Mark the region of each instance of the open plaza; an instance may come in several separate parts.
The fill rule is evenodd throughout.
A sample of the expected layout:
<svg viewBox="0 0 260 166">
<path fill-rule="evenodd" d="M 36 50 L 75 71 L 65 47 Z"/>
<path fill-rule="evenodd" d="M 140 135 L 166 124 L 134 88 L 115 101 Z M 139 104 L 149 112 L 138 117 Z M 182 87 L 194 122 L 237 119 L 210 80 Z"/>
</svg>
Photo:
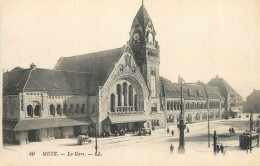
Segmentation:
<svg viewBox="0 0 260 166">
<path fill-rule="evenodd" d="M 258 147 L 253 148 L 251 152 L 240 148 L 239 145 L 239 135 L 243 133 L 245 130 L 249 130 L 249 118 L 244 115 L 240 118 L 225 120 L 210 121 L 210 147 L 208 147 L 208 123 L 205 122 L 186 124 L 189 129 L 189 134 L 185 129 L 185 155 L 181 154 L 178 154 L 179 138 L 179 132 L 176 125 L 172 125 L 168 126 L 170 130 L 174 130 L 174 137 L 171 133 L 167 133 L 166 128 L 153 131 L 151 135 L 143 136 L 134 136 L 131 134 L 127 134 L 124 136 L 112 136 L 108 138 L 97 138 L 98 146 L 98 150 L 102 156 L 95 156 L 95 138 L 91 136 L 93 143 L 86 145 L 77 145 L 77 138 L 59 139 L 43 142 L 33 142 L 26 145 L 11 145 L 5 144 L 1 154 L 1 158 L 6 158 L 5 162 L 15 164 L 20 160 L 13 161 L 11 156 L 19 158 L 26 163 L 32 163 L 32 161 L 39 161 L 39 165 L 43 164 L 51 163 L 53 164 L 63 162 L 67 165 L 72 165 L 78 162 L 85 162 L 94 165 L 114 164 L 129 165 L 173 165 L 170 163 L 180 163 L 177 165 L 187 165 L 191 164 L 196 165 L 256 165 L 260 163 L 259 155 L 260 153 L 260 148 Z M 218 153 L 214 156 L 213 147 L 213 135 L 214 129 L 217 133 L 217 142 L 225 147 L 226 154 Z M 170 147 L 171 143 L 174 147 L 174 152 L 170 155 Z M 235 133 L 229 133 L 229 128 L 234 128 Z M 255 115 L 254 118 L 257 119 L 259 115 Z"/>
</svg>

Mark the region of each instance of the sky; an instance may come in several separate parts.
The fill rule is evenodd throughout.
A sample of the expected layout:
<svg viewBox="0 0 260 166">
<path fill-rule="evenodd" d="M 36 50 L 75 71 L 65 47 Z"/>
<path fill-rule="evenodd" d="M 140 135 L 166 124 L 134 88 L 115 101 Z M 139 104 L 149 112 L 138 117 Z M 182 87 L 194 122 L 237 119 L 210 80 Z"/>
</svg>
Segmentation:
<svg viewBox="0 0 260 166">
<path fill-rule="evenodd" d="M 260 89 L 260 1 L 256 0 L 249 0 L 245 1 L 239 0 L 162 0 L 144 0 L 144 4 L 155 28 L 156 34 L 156 39 L 159 43 L 160 47 L 160 75 L 174 82 L 178 81 L 178 75 L 182 76 L 186 82 L 195 82 L 199 80 L 206 83 L 217 75 L 225 79 L 244 99 L 255 89 Z M 6 0 L 2 0 L 1 11 L 1 62 L 2 70 L 11 70 L 17 66 L 24 68 L 28 68 L 31 63 L 35 63 L 37 67 L 52 69 L 55 65 L 60 57 L 72 56 L 116 48 L 121 47 L 127 43 L 132 22 L 142 2 L 141 0 L 40 0 L 29 1 L 15 0 L 10 1 Z"/>
</svg>

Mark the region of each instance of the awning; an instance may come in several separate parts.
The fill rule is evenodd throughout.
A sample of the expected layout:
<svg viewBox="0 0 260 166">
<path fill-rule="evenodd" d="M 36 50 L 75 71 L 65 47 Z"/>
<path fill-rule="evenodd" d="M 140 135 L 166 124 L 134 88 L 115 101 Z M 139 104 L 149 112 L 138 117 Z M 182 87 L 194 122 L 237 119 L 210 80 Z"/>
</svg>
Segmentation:
<svg viewBox="0 0 260 166">
<path fill-rule="evenodd" d="M 5 130 L 13 130 L 16 125 L 17 125 L 18 121 L 19 120 L 3 120 L 3 121 L 2 125 L 3 123 L 2 128 Z"/>
<path fill-rule="evenodd" d="M 110 116 L 105 119 L 102 123 L 105 124 L 115 124 L 124 123 L 139 122 L 143 122 L 148 121 L 156 119 L 154 118 L 149 115 L 118 115 L 116 116 Z"/>
<path fill-rule="evenodd" d="M 233 110 L 230 111 L 237 113 L 243 112 L 240 110 L 237 109 Z"/>
<path fill-rule="evenodd" d="M 86 118 L 58 118 L 40 119 L 33 119 L 19 120 L 13 131 L 20 131 L 29 130 L 46 128 L 61 127 L 72 126 L 76 126 L 92 124 L 94 122 L 89 118 L 85 117 Z"/>
</svg>

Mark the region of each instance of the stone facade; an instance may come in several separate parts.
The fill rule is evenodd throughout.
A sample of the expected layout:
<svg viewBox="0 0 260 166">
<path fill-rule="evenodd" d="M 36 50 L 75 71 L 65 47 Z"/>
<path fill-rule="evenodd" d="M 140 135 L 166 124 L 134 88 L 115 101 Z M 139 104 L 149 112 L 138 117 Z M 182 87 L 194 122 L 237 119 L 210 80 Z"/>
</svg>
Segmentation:
<svg viewBox="0 0 260 166">
<path fill-rule="evenodd" d="M 29 69 L 16 68 L 12 71 L 8 72 L 4 74 L 3 118 L 4 122 L 4 141 L 22 144 L 33 141 L 43 141 L 53 139 L 74 137 L 80 134 L 88 134 L 93 136 L 96 129 L 98 137 L 104 132 L 108 132 L 113 134 L 117 131 L 123 130 L 130 132 L 138 130 L 142 128 L 152 129 L 154 127 L 158 128 L 178 123 L 180 116 L 181 105 L 180 88 L 177 84 L 170 81 L 160 76 L 159 72 L 160 58 L 160 48 L 156 38 L 156 33 L 152 22 L 143 4 L 142 5 L 132 23 L 128 44 L 120 48 L 77 56 L 61 58 L 55 66 L 53 70 L 37 68 L 35 64 L 32 64 Z M 218 119 L 224 116 L 224 102 L 230 102 L 232 95 L 221 94 L 222 86 L 217 86 L 213 87 L 199 82 L 192 84 L 185 84 L 183 88 L 183 99 L 184 121 L 187 123 L 203 121 L 209 119 Z"/>
</svg>

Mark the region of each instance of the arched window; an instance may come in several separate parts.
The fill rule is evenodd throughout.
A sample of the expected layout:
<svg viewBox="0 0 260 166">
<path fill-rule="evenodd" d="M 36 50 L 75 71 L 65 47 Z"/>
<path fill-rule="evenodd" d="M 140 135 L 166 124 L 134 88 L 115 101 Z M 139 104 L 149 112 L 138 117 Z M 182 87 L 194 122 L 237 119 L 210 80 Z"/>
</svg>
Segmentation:
<svg viewBox="0 0 260 166">
<path fill-rule="evenodd" d="M 205 112 L 202 117 L 202 119 L 207 119 L 207 114 Z"/>
<path fill-rule="evenodd" d="M 216 118 L 220 118 L 220 112 L 217 112 L 215 116 Z"/>
<path fill-rule="evenodd" d="M 195 117 L 196 120 L 200 120 L 200 114 L 198 112 Z"/>
<path fill-rule="evenodd" d="M 129 85 L 129 99 L 128 97 L 129 102 L 129 106 L 133 106 L 133 89 L 132 85 Z"/>
<path fill-rule="evenodd" d="M 33 109 L 32 105 L 28 105 L 27 108 L 27 116 L 28 116 L 32 117 L 33 115 Z"/>
<path fill-rule="evenodd" d="M 168 100 L 167 105 L 167 110 L 170 110 L 170 102 Z"/>
<path fill-rule="evenodd" d="M 173 110 L 174 105 L 172 101 L 171 104 L 171 110 Z"/>
<path fill-rule="evenodd" d="M 73 114 L 74 110 L 73 112 L 73 104 L 71 104 L 69 110 L 69 114 Z"/>
<path fill-rule="evenodd" d="M 63 114 L 67 115 L 67 104 L 64 104 L 63 107 Z"/>
<path fill-rule="evenodd" d="M 36 105 L 34 109 L 34 116 L 40 116 L 40 105 Z"/>
<path fill-rule="evenodd" d="M 50 107 L 50 114 L 51 116 L 55 116 L 55 108 L 53 104 L 51 104 Z"/>
<path fill-rule="evenodd" d="M 209 115 L 210 120 L 211 119 L 214 119 L 214 113 L 212 111 Z"/>
<path fill-rule="evenodd" d="M 85 104 L 82 104 L 81 109 L 81 113 L 84 113 L 85 111 Z"/>
<path fill-rule="evenodd" d="M 78 113 L 79 113 L 79 104 L 76 104 L 75 112 Z"/>
<path fill-rule="evenodd" d="M 117 88 L 118 102 L 118 106 L 122 106 L 121 101 L 121 85 L 119 84 L 118 83 Z"/>
<path fill-rule="evenodd" d="M 110 99 L 110 110 L 111 112 L 115 112 L 115 95 L 113 94 L 111 94 Z"/>
<path fill-rule="evenodd" d="M 137 95 L 135 95 L 134 100 L 134 110 L 137 111 L 138 111 L 138 106 L 137 99 Z"/>
<path fill-rule="evenodd" d="M 168 123 L 174 123 L 174 117 L 171 115 L 169 115 L 168 119 Z"/>
<path fill-rule="evenodd" d="M 127 106 L 127 84 L 125 81 L 123 84 L 123 90 L 124 102 L 124 106 Z"/>
<path fill-rule="evenodd" d="M 180 103 L 178 101 L 177 106 L 177 110 L 180 110 Z"/>
<path fill-rule="evenodd" d="M 57 115 L 61 115 L 62 114 L 61 110 L 61 106 L 62 105 L 58 104 L 56 109 L 57 113 Z"/>
</svg>

